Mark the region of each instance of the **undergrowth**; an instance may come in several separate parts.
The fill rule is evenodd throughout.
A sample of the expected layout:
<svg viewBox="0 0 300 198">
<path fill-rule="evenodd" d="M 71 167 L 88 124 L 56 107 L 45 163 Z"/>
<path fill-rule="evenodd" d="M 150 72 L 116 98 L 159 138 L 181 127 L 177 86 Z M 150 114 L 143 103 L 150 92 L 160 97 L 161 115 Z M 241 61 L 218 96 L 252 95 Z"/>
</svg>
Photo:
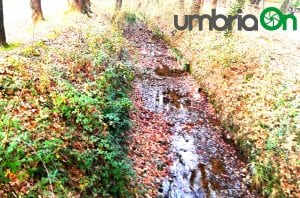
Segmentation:
<svg viewBox="0 0 300 198">
<path fill-rule="evenodd" d="M 128 113 L 131 108 L 132 104 L 128 96 L 133 78 L 131 64 L 126 56 L 126 42 L 118 31 L 113 31 L 96 36 L 85 34 L 87 42 L 84 47 L 70 50 L 70 54 L 65 53 L 46 44 L 36 45 L 22 49 L 19 55 L 23 57 L 19 59 L 8 58 L 6 63 L 1 65 L 0 82 L 0 196 L 17 197 L 21 196 L 30 197 L 42 196 L 73 197 L 79 195 L 83 197 L 130 197 L 134 194 L 130 184 L 134 175 L 127 157 L 126 140 L 126 133 L 131 125 Z M 54 58 L 45 59 L 50 52 Z M 91 58 L 81 55 L 83 54 L 92 54 Z M 64 62 L 61 66 L 57 66 L 58 61 Z M 36 64 L 28 64 L 28 59 Z M 60 37 L 58 33 L 54 40 Z"/>
</svg>

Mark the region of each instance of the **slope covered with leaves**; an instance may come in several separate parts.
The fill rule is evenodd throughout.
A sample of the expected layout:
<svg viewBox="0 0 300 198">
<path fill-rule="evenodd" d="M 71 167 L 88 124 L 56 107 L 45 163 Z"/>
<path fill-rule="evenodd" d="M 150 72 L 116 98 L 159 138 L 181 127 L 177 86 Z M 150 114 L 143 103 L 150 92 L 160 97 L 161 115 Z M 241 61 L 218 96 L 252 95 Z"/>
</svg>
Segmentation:
<svg viewBox="0 0 300 198">
<path fill-rule="evenodd" d="M 80 14 L 73 14 L 65 17 L 70 17 L 73 22 L 49 33 L 47 37 L 32 44 L 22 44 L 18 47 L 1 49 L 0 80 L 0 196 L 45 196 L 74 197 L 80 196 L 121 197 L 129 197 L 133 194 L 129 187 L 133 174 L 130 163 L 127 158 L 125 142 L 126 132 L 130 127 L 129 114 L 132 104 L 127 94 L 131 88 L 130 84 L 133 79 L 131 63 L 127 61 L 128 46 L 120 33 L 114 30 L 104 31 L 100 24 Z"/>
</svg>

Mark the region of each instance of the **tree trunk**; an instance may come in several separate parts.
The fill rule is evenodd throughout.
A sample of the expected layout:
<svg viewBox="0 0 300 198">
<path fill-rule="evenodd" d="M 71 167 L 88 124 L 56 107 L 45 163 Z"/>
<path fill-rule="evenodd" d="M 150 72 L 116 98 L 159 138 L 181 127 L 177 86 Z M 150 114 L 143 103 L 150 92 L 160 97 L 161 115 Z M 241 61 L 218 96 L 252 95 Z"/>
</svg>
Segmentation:
<svg viewBox="0 0 300 198">
<path fill-rule="evenodd" d="M 185 12 L 185 1 L 183 0 L 179 0 L 178 4 L 179 2 L 179 17 L 180 15 L 179 21 L 181 25 L 184 21 L 185 16 L 184 18 Z"/>
<path fill-rule="evenodd" d="M 184 4 L 185 4 L 184 0 L 179 0 L 179 6 L 180 14 L 183 14 L 185 9 Z"/>
<path fill-rule="evenodd" d="M 4 21 L 3 6 L 3 0 L 0 0 L 0 46 L 4 46 L 7 45 L 6 40 L 4 25 Z"/>
<path fill-rule="evenodd" d="M 122 0 L 116 0 L 116 8 L 115 6 L 116 13 L 119 12 L 120 12 L 122 5 Z"/>
<path fill-rule="evenodd" d="M 212 9 L 216 9 L 217 5 L 217 0 L 212 0 Z"/>
<path fill-rule="evenodd" d="M 201 9 L 203 6 L 204 0 L 193 0 L 192 3 L 191 10 L 191 14 L 199 14 Z"/>
<path fill-rule="evenodd" d="M 43 14 L 41 4 L 41 0 L 30 0 L 30 4 L 32 11 L 32 20 L 35 22 L 43 20 L 45 20 Z"/>
<path fill-rule="evenodd" d="M 81 13 L 89 15 L 89 13 L 93 13 L 92 12 L 90 8 L 91 5 L 90 0 L 72 0 L 71 4 L 71 8 L 74 10 L 80 11 Z"/>
</svg>

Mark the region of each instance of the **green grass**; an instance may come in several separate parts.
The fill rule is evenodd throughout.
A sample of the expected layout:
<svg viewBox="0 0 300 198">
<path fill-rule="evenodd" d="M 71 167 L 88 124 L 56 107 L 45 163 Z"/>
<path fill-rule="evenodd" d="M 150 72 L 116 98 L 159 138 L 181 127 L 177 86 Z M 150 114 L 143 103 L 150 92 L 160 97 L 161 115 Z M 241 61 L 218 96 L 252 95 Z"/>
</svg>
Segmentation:
<svg viewBox="0 0 300 198">
<path fill-rule="evenodd" d="M 22 44 L 18 42 L 14 42 L 16 43 L 10 43 L 6 46 L 2 47 L 0 47 L 0 51 L 8 51 L 12 50 L 21 46 Z"/>
</svg>

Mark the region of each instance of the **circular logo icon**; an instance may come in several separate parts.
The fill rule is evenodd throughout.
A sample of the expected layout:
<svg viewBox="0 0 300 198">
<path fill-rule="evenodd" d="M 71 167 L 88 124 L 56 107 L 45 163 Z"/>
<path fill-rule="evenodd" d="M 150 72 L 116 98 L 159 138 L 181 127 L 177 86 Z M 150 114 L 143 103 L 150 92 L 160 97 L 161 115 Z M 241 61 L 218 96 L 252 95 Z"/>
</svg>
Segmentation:
<svg viewBox="0 0 300 198">
<path fill-rule="evenodd" d="M 282 23 L 282 19 L 283 15 L 279 9 L 274 7 L 270 7 L 265 9 L 264 9 L 260 16 L 260 21 L 262 25 L 265 29 L 273 31 L 274 30 L 276 30 L 281 27 Z"/>
</svg>

